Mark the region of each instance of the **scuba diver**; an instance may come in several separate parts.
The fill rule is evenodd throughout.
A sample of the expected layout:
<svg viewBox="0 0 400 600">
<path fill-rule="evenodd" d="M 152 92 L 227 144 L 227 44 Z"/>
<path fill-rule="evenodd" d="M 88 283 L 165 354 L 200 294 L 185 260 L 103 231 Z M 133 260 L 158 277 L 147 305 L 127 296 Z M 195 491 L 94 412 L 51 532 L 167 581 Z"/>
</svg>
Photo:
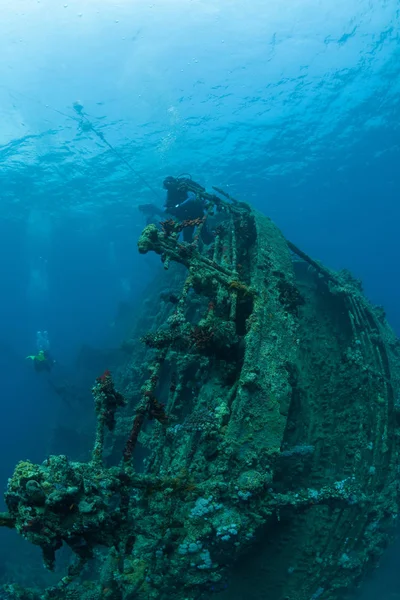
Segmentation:
<svg viewBox="0 0 400 600">
<path fill-rule="evenodd" d="M 50 352 L 50 343 L 47 331 L 37 331 L 36 338 L 37 353 L 25 357 L 32 361 L 34 368 L 37 373 L 47 373 L 46 381 L 54 393 L 56 393 L 70 408 L 74 399 L 78 397 L 78 393 L 76 387 L 70 382 L 70 378 L 68 374 L 64 373 L 65 369 L 62 368 L 61 365 L 54 360 Z M 53 368 L 57 363 L 57 367 L 55 375 L 51 375 Z"/>
<path fill-rule="evenodd" d="M 32 360 L 34 367 L 35 371 L 39 373 L 45 371 L 50 373 L 56 361 L 52 358 L 49 351 L 50 345 L 47 331 L 38 331 L 36 336 L 37 350 L 37 354 L 28 356 L 25 358 Z"/>
<path fill-rule="evenodd" d="M 45 350 L 41 350 L 35 355 L 31 355 L 27 356 L 27 359 L 32 359 L 34 367 L 36 372 L 40 372 L 44 371 L 51 372 L 55 362 L 50 356 L 49 353 L 44 351 Z"/>
<path fill-rule="evenodd" d="M 203 218 L 206 206 L 206 202 L 202 195 L 205 190 L 201 185 L 195 182 L 189 177 L 176 177 L 169 176 L 163 181 L 163 186 L 167 191 L 167 196 L 165 205 L 163 211 L 156 206 L 151 204 L 141 205 L 137 208 L 146 215 L 147 224 L 154 222 L 155 217 L 170 215 L 181 221 L 188 221 Z M 183 229 L 183 241 L 191 243 L 193 239 L 194 226 L 188 226 Z M 201 235 L 202 240 L 205 244 L 209 244 L 213 238 L 205 223 L 202 228 Z"/>
</svg>

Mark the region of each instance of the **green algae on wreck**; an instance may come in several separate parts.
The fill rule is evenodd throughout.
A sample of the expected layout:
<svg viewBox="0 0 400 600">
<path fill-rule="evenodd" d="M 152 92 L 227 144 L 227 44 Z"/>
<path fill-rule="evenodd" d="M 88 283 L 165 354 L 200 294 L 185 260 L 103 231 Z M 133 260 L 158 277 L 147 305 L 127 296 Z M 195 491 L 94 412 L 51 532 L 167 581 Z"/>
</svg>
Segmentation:
<svg viewBox="0 0 400 600">
<path fill-rule="evenodd" d="M 58 586 L 42 592 L 5 586 L 10 598 L 157 599 L 195 600 L 208 597 L 235 581 L 229 597 L 244 597 L 248 578 L 253 576 L 261 593 L 271 600 L 334 600 L 375 564 L 387 542 L 398 511 L 398 460 L 400 369 L 400 343 L 388 325 L 381 309 L 369 305 L 359 283 L 346 272 L 333 273 L 287 241 L 270 219 L 218 191 L 218 195 L 195 188 L 207 205 L 206 217 L 190 223 L 171 221 L 146 226 L 138 242 L 139 252 L 160 254 L 164 267 L 147 291 L 148 297 L 135 331 L 125 345 L 129 357 L 114 375 L 117 392 L 109 372 L 99 377 L 93 389 L 98 424 L 92 461 L 86 463 L 70 462 L 66 456 L 51 456 L 41 465 L 19 462 L 4 494 L 9 511 L 0 515 L 0 526 L 15 527 L 20 535 L 42 548 L 46 567 L 53 568 L 57 550 L 66 543 L 77 557 Z M 196 227 L 192 243 L 180 241 L 180 233 L 185 226 Z M 215 239 L 205 246 L 200 234 L 205 220 Z"/>
</svg>

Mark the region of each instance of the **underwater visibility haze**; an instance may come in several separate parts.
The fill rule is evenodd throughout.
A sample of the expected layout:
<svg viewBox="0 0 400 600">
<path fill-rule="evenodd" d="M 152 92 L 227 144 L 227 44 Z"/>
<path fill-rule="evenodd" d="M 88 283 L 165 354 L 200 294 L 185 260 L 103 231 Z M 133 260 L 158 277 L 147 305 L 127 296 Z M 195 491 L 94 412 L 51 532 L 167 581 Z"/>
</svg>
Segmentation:
<svg viewBox="0 0 400 600">
<path fill-rule="evenodd" d="M 334 600 L 400 598 L 396 528 L 398 509 L 400 382 L 399 170 L 400 76 L 400 6 L 396 0 L 255 0 L 247 5 L 233 0 L 36 0 L 0 1 L 0 184 L 1 362 L 0 477 L 5 495 L 0 498 L 0 599 L 209 599 Z"/>
</svg>

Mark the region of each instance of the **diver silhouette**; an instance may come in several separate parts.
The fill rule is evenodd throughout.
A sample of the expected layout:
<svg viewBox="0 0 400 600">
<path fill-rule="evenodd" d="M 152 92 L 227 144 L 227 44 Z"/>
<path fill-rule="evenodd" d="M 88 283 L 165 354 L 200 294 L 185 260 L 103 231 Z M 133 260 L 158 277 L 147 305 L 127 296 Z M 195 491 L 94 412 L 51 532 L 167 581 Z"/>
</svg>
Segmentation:
<svg viewBox="0 0 400 600">
<path fill-rule="evenodd" d="M 25 358 L 32 360 L 34 368 L 36 372 L 51 372 L 55 362 L 50 353 L 50 344 L 48 335 L 48 331 L 37 331 L 36 338 L 37 353 L 28 356 Z"/>
<path fill-rule="evenodd" d="M 200 193 L 205 192 L 205 188 L 190 178 L 181 176 L 176 178 L 169 175 L 163 182 L 163 186 L 167 191 L 167 197 L 163 210 L 152 204 L 141 205 L 137 208 L 145 215 L 147 224 L 154 222 L 155 218 L 163 216 L 170 215 L 181 221 L 189 221 L 199 219 L 204 217 L 206 206 L 206 202 Z M 191 243 L 193 239 L 194 226 L 188 226 L 183 229 L 183 241 Z M 201 233 L 201 239 L 205 244 L 209 244 L 213 239 L 211 234 L 208 230 L 206 224 L 204 224 Z"/>
<path fill-rule="evenodd" d="M 25 358 L 32 360 L 35 371 L 39 373 L 44 371 L 51 372 L 56 360 L 53 359 L 48 351 L 41 350 L 35 355 L 30 355 Z"/>
</svg>

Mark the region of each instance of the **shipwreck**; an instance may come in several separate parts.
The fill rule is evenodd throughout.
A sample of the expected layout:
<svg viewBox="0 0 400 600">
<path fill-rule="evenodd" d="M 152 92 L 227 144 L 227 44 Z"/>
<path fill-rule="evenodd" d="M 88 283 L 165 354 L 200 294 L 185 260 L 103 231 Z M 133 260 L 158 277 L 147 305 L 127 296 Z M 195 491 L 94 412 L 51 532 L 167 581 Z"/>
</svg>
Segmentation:
<svg viewBox="0 0 400 600">
<path fill-rule="evenodd" d="M 66 456 L 51 456 L 42 464 L 19 462 L 4 494 L 9 512 L 0 515 L 0 525 L 15 528 L 20 535 L 42 548 L 45 565 L 53 570 L 58 548 L 70 547 L 73 559 L 59 585 L 40 591 L 5 585 L 6 597 L 31 599 L 200 600 L 214 597 L 230 599 L 267 597 L 271 600 L 333 600 L 356 585 L 377 562 L 389 539 L 398 515 L 400 392 L 400 343 L 386 321 L 384 311 L 368 302 L 358 281 L 347 272 L 333 272 L 291 244 L 269 218 L 215 187 L 210 193 L 187 178 L 174 180 L 182 192 L 191 192 L 205 204 L 204 215 L 184 222 L 170 218 L 146 226 L 138 242 L 139 253 L 158 253 L 164 266 L 146 292 L 146 301 L 125 343 L 128 359 L 111 373 L 100 374 L 93 387 L 97 425 L 92 457 L 88 462 L 73 462 Z M 205 226 L 212 239 L 206 244 L 201 233 Z M 190 227 L 191 237 L 182 240 L 182 232 Z"/>
</svg>

